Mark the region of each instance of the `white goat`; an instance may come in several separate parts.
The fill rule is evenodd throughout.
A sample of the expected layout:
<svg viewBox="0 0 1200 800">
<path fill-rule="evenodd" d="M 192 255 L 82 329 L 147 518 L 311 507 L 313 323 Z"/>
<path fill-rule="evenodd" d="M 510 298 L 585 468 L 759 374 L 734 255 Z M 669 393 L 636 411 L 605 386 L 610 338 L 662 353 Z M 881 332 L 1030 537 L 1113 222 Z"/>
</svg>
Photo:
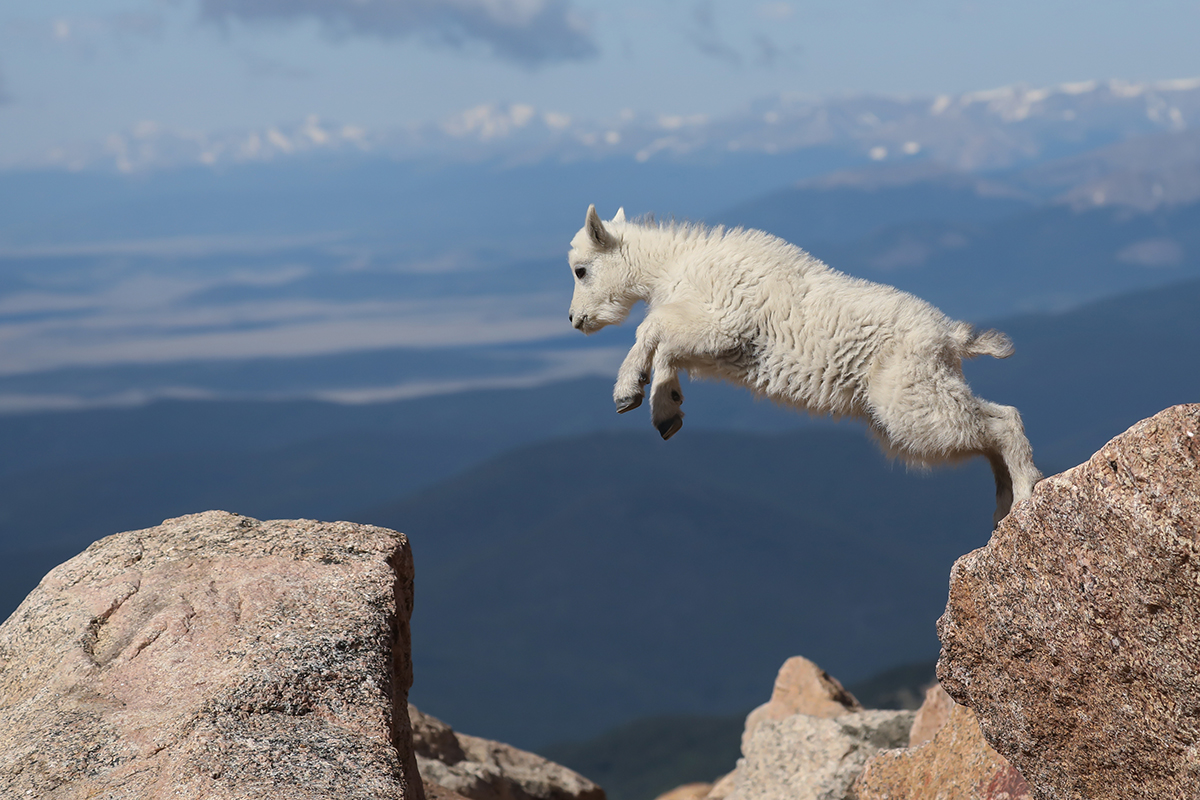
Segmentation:
<svg viewBox="0 0 1200 800">
<path fill-rule="evenodd" d="M 606 225 L 590 205 L 584 226 L 572 240 L 569 263 L 576 280 L 569 316 L 574 327 L 587 334 L 624 320 L 639 299 L 649 306 L 633 346 L 620 368 L 614 391 L 618 414 L 639 407 L 653 370 L 650 398 L 651 421 L 665 440 L 682 427 L 680 369 L 694 376 L 725 379 L 781 403 L 811 412 L 864 419 L 889 454 L 921 467 L 982 454 L 990 461 L 997 485 L 996 523 L 1007 514 L 1013 502 L 1028 498 L 1040 477 L 1017 410 L 974 397 L 962 374 L 961 359 L 984 354 L 1004 359 L 1013 352 L 1007 336 L 995 330 L 976 333 L 970 325 L 950 319 L 932 305 L 903 291 L 841 274 L 795 246 L 762 231 L 683 224 L 626 221 L 623 209 Z"/>
</svg>

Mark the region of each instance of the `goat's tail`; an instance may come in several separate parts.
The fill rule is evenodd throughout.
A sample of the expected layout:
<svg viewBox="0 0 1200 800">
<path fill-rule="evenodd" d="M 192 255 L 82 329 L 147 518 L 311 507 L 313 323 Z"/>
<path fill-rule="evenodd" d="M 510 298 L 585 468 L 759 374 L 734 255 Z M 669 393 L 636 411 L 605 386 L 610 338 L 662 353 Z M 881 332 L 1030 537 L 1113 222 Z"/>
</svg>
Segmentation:
<svg viewBox="0 0 1200 800">
<path fill-rule="evenodd" d="M 1011 341 L 1007 335 L 997 330 L 993 329 L 977 333 L 972 326 L 966 323 L 959 323 L 955 328 L 953 336 L 962 357 L 971 358 L 981 355 L 988 355 L 1002 359 L 1010 356 L 1015 352 Z"/>
</svg>

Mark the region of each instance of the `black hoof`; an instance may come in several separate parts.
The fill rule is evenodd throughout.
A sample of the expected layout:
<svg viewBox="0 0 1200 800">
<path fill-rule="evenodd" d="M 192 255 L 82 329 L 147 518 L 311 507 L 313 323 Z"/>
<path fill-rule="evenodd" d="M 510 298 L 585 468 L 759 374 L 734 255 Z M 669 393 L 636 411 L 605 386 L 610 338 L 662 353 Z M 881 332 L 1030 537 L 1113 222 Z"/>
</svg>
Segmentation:
<svg viewBox="0 0 1200 800">
<path fill-rule="evenodd" d="M 624 398 L 617 400 L 617 413 L 622 414 L 637 408 L 643 403 L 643 398 L 640 396 L 629 398 Z"/>
<path fill-rule="evenodd" d="M 656 428 L 664 440 L 668 440 L 682 428 L 683 421 L 681 416 L 675 416 L 658 424 Z"/>
</svg>

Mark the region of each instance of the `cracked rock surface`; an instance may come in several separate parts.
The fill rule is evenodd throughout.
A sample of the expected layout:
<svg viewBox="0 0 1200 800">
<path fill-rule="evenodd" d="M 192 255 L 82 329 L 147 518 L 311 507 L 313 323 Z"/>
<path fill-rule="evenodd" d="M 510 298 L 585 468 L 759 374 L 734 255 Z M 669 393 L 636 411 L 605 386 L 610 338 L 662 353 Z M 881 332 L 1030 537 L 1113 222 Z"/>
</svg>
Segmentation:
<svg viewBox="0 0 1200 800">
<path fill-rule="evenodd" d="M 1018 505 L 999 525 L 988 545 L 959 559 L 952 569 L 948 606 L 938 626 L 943 648 L 937 671 L 941 684 L 956 701 L 973 708 L 988 742 L 1026 777 L 1037 800 L 1150 800 L 1200 796 L 1200 404 L 1170 407 L 1112 440 L 1086 463 L 1039 483 L 1031 500 Z"/>
<path fill-rule="evenodd" d="M 0 797 L 79 798 L 256 798 L 424 799 L 412 749 L 406 701 L 411 679 L 408 622 L 412 604 L 412 561 L 404 535 L 374 526 L 301 520 L 263 522 L 215 510 L 167 521 L 158 527 L 109 536 L 51 572 L 0 628 Z"/>
</svg>

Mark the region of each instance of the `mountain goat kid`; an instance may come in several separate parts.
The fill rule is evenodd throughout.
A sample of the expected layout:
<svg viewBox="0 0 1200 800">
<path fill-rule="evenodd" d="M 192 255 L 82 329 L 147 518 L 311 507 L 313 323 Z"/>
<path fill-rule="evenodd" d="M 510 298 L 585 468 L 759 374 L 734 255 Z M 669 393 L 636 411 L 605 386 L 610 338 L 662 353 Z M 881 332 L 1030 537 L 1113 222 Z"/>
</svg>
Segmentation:
<svg viewBox="0 0 1200 800">
<path fill-rule="evenodd" d="M 908 293 L 839 273 L 797 247 L 762 231 L 683 224 L 626 221 L 622 209 L 606 224 L 590 206 L 582 229 L 573 238 L 568 260 L 576 280 L 569 315 L 573 327 L 587 334 L 624 321 L 638 299 L 648 306 L 634 345 L 620 367 L 613 395 L 619 414 L 639 407 L 653 372 L 650 394 L 651 421 L 665 440 L 682 427 L 680 369 L 696 377 L 723 379 L 749 388 L 759 395 L 809 412 L 864 419 L 890 455 L 920 467 L 982 454 L 991 462 L 997 488 L 996 523 L 1008 513 L 1013 502 L 1028 498 L 1040 477 L 1017 409 L 976 398 L 964 379 L 960 360 L 984 354 L 1003 359 L 1013 352 L 1007 336 L 995 330 L 976 333 L 970 325 L 949 319 L 935 307 Z"/>
</svg>

